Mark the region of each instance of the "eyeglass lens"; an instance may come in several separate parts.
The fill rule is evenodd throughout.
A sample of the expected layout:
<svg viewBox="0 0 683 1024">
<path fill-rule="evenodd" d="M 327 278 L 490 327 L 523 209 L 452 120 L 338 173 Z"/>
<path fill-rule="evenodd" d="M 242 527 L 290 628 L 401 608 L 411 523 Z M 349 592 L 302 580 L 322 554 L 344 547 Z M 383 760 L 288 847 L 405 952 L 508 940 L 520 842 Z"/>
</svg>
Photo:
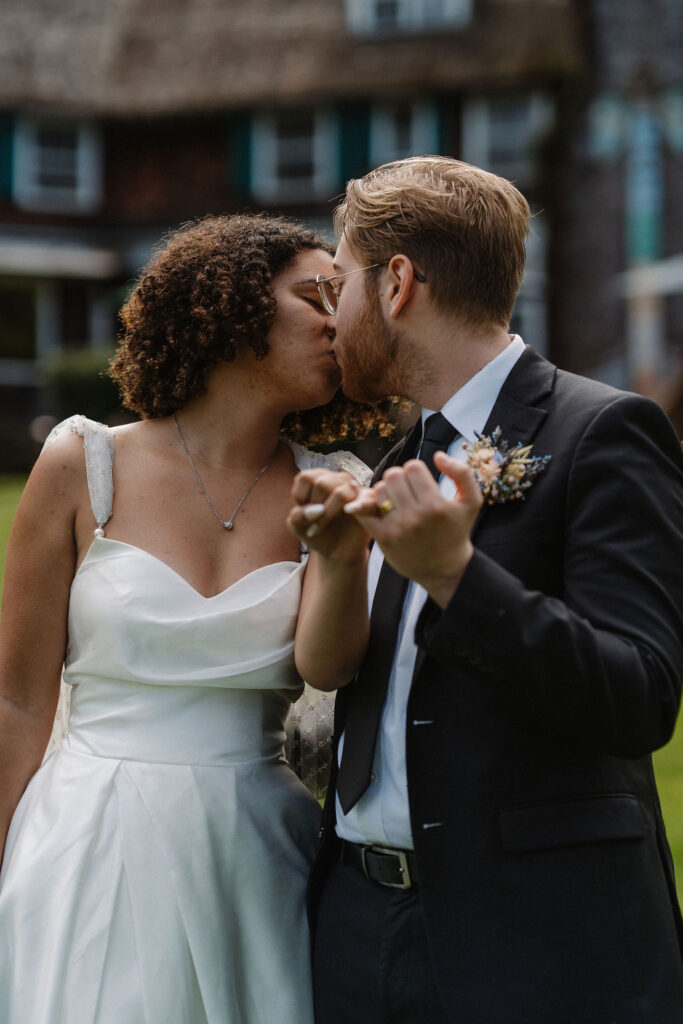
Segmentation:
<svg viewBox="0 0 683 1024">
<path fill-rule="evenodd" d="M 321 299 L 327 311 L 331 314 L 336 313 L 337 307 L 337 295 L 332 284 L 329 280 L 323 280 L 317 282 L 318 291 Z"/>
</svg>

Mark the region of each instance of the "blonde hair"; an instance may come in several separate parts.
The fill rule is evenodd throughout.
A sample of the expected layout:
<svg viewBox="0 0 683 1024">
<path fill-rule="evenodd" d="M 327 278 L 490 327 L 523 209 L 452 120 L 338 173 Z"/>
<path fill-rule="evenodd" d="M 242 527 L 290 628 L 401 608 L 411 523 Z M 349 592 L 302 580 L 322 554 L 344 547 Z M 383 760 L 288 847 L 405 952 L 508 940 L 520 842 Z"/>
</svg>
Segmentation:
<svg viewBox="0 0 683 1024">
<path fill-rule="evenodd" d="M 335 211 L 334 220 L 338 236 L 344 235 L 353 255 L 367 263 L 385 263 L 398 253 L 406 254 L 425 276 L 437 305 L 456 312 L 464 321 L 475 324 L 494 322 L 507 327 L 524 271 L 525 253 L 524 241 L 529 232 L 529 208 L 526 200 L 510 181 L 459 160 L 439 156 L 413 157 L 389 163 L 347 183 L 345 198 Z"/>
</svg>

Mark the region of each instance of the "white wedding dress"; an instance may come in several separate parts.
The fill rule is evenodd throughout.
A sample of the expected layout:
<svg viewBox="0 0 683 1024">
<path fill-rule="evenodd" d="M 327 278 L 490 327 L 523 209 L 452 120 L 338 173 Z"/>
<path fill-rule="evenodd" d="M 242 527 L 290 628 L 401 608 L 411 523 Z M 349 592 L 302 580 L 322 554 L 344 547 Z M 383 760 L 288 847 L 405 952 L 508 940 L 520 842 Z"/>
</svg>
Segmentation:
<svg viewBox="0 0 683 1024">
<path fill-rule="evenodd" d="M 144 550 L 102 535 L 111 510 L 113 437 L 109 429 L 77 416 L 56 428 L 48 443 L 68 432 L 83 433 L 90 490 L 98 531 L 71 585 L 65 682 L 72 690 L 67 736 L 30 781 L 11 823 L 0 878 L 0 1023 L 11 1024 L 312 1024 L 308 939 L 303 896 L 320 816 L 319 805 L 284 760 L 285 720 L 302 687 L 293 662 L 293 640 L 305 562 L 280 562 L 255 570 L 215 597 L 206 599 L 167 565 Z M 369 472 L 353 455 L 324 457 L 293 445 L 298 465 L 346 468 L 365 484 Z"/>
</svg>

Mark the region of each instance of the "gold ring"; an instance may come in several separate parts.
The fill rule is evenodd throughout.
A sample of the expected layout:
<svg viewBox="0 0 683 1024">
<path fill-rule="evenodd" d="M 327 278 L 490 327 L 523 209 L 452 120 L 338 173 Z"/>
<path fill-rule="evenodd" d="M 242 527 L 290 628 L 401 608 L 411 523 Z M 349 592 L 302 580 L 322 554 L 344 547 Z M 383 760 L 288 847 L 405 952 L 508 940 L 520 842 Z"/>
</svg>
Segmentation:
<svg viewBox="0 0 683 1024">
<path fill-rule="evenodd" d="M 378 505 L 377 509 L 379 516 L 383 518 L 391 512 L 396 507 L 394 503 L 389 499 L 385 499 Z"/>
</svg>

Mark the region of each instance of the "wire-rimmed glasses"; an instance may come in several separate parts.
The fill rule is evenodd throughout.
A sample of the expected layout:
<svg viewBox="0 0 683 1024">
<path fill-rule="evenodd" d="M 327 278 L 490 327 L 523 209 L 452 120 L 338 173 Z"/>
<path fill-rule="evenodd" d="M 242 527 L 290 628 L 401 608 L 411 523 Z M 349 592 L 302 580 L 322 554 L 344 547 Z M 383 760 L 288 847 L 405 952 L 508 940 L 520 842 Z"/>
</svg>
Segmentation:
<svg viewBox="0 0 683 1024">
<path fill-rule="evenodd" d="M 316 275 L 316 284 L 321 301 L 328 313 L 332 315 L 336 314 L 339 297 L 339 289 L 336 283 L 339 279 L 354 274 L 386 265 L 386 263 L 380 263 L 366 267 L 358 268 L 352 271 L 326 278 L 321 275 Z"/>
<path fill-rule="evenodd" d="M 341 278 L 357 273 L 387 265 L 389 261 L 371 265 L 367 267 L 358 268 L 352 271 L 326 278 L 321 275 L 316 276 L 316 284 L 321 301 L 324 307 L 329 314 L 334 315 L 337 313 L 338 304 L 340 293 L 340 289 L 336 282 Z M 426 277 L 414 269 L 414 275 L 417 281 L 421 283 L 425 283 Z"/>
</svg>

